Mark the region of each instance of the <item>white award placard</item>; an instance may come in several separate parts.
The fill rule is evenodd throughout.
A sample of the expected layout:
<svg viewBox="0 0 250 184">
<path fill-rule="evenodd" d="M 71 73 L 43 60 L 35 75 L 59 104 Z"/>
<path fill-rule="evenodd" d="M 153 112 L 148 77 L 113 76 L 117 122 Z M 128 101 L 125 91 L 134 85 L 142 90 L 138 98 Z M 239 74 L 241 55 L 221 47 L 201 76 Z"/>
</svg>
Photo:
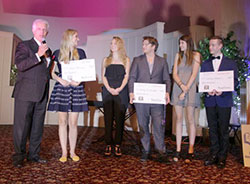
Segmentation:
<svg viewBox="0 0 250 184">
<path fill-rule="evenodd" d="M 134 98 L 133 102 L 135 103 L 139 103 L 158 104 L 166 104 L 166 97 L 165 99 L 166 91 L 166 84 L 162 84 L 144 83 L 134 83 Z"/>
<path fill-rule="evenodd" d="M 68 62 L 70 63 L 66 64 L 63 62 L 61 62 L 62 70 L 62 78 L 65 80 L 70 81 L 72 80 L 78 82 L 95 81 L 96 79 L 96 78 L 95 59 L 84 59 L 80 60 L 73 60 Z"/>
<path fill-rule="evenodd" d="M 234 75 L 233 71 L 219 71 L 217 72 L 200 72 L 199 77 L 199 92 L 210 92 L 214 89 L 217 91 L 223 92 L 234 91 Z"/>
</svg>

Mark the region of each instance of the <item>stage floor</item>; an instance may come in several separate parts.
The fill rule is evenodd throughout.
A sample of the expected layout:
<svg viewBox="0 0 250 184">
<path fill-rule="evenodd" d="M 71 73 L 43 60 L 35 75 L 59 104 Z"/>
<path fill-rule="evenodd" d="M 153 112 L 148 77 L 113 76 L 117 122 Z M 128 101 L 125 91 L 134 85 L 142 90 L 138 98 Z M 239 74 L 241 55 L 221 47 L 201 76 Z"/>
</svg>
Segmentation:
<svg viewBox="0 0 250 184">
<path fill-rule="evenodd" d="M 78 139 L 76 153 L 80 156 L 81 160 L 76 163 L 69 161 L 62 163 L 58 162 L 61 152 L 58 137 L 58 126 L 45 126 L 43 139 L 41 147 L 41 157 L 48 160 L 48 164 L 38 164 L 26 162 L 23 168 L 19 169 L 13 167 L 11 157 L 13 153 L 12 130 L 13 126 L 1 125 L 0 130 L 0 183 L 84 183 L 89 184 L 94 183 L 98 184 L 123 183 L 137 184 L 138 183 L 151 183 L 155 184 L 162 183 L 250 183 L 250 168 L 244 168 L 241 162 L 240 146 L 233 146 L 228 156 L 226 168 L 221 170 L 214 166 L 204 166 L 203 162 L 210 149 L 200 143 L 196 144 L 196 159 L 190 164 L 185 164 L 183 160 L 169 165 L 159 162 L 154 158 L 155 154 L 153 154 L 153 159 L 145 163 L 140 163 L 140 143 L 138 133 L 132 132 L 125 132 L 122 148 L 123 155 L 120 159 L 114 156 L 104 158 L 103 153 L 105 148 L 105 144 L 102 139 L 104 132 L 104 128 L 78 127 Z M 165 140 L 168 149 L 174 150 L 175 144 L 168 136 Z M 185 145 L 183 151 L 187 149 Z M 173 155 L 169 154 L 170 159 Z"/>
</svg>

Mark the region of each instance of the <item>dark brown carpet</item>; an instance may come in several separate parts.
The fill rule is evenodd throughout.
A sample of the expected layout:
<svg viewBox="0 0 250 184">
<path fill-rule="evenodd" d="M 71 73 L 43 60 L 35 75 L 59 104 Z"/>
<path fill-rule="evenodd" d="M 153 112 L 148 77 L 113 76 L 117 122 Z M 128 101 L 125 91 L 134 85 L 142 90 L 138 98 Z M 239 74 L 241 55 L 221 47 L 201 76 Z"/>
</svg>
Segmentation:
<svg viewBox="0 0 250 184">
<path fill-rule="evenodd" d="M 122 146 L 123 155 L 120 159 L 113 156 L 107 158 L 103 156 L 103 151 L 106 145 L 101 141 L 94 143 L 92 142 L 103 135 L 105 129 L 99 128 L 79 127 L 78 141 L 76 153 L 82 158 L 78 163 L 74 163 L 70 160 L 63 164 L 58 161 L 61 151 L 58 139 L 58 126 L 45 126 L 41 152 L 41 157 L 48 159 L 48 164 L 39 164 L 26 162 L 23 168 L 19 169 L 13 167 L 11 157 L 13 153 L 12 132 L 12 126 L 0 126 L 0 183 L 63 183 L 108 184 L 112 183 L 117 184 L 129 183 L 133 184 L 154 183 L 152 184 L 175 183 L 210 183 L 214 184 L 223 183 L 250 183 L 250 168 L 245 168 L 240 161 L 241 160 L 240 147 L 234 146 L 231 150 L 227 160 L 227 164 L 225 169 L 221 170 L 214 166 L 203 167 L 203 161 L 209 150 L 207 146 L 203 146 L 201 143 L 196 145 L 196 160 L 193 160 L 191 164 L 186 164 L 182 161 L 168 165 L 164 163 L 160 163 L 154 159 L 146 163 L 140 163 L 139 139 L 137 134 L 133 132 L 125 133 L 124 142 Z M 174 143 L 170 138 L 166 138 L 166 143 L 169 149 L 174 149 Z"/>
</svg>

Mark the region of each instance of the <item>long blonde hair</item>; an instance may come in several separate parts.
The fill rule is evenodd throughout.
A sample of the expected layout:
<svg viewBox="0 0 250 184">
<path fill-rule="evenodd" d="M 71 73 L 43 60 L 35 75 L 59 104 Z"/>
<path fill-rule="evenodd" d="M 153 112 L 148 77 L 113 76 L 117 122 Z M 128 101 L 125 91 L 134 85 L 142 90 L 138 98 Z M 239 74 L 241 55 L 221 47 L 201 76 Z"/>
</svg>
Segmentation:
<svg viewBox="0 0 250 184">
<path fill-rule="evenodd" d="M 124 43 L 123 39 L 119 38 L 121 37 L 114 36 L 113 39 L 114 41 L 115 39 L 118 49 L 118 56 L 121 60 L 124 66 L 126 66 L 127 62 L 127 56 Z M 109 66 L 111 64 L 113 57 L 113 53 L 110 49 L 110 53 L 109 55 L 106 59 L 105 63 L 105 67 Z"/>
<path fill-rule="evenodd" d="M 74 35 L 79 32 L 76 32 L 78 31 L 71 29 L 67 29 L 63 34 L 62 40 L 61 43 L 59 57 L 59 61 L 66 61 L 73 60 L 77 60 L 79 59 L 79 55 L 77 49 L 73 44 L 72 40 Z M 72 50 L 72 54 L 71 52 Z"/>
<path fill-rule="evenodd" d="M 180 36 L 179 43 L 181 40 L 186 42 L 187 44 L 187 49 L 185 55 L 187 60 L 186 64 L 190 66 L 191 64 L 192 66 L 193 60 L 194 46 L 193 41 L 190 35 L 183 35 L 181 38 Z M 184 55 L 184 51 L 179 50 L 178 66 L 180 64 L 182 59 Z"/>
</svg>

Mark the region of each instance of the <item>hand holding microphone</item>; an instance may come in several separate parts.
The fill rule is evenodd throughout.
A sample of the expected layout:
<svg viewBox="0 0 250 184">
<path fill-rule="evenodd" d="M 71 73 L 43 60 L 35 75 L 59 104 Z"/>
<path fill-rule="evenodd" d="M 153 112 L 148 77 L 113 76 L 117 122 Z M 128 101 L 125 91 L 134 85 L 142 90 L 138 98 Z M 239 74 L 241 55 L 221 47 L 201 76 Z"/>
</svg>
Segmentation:
<svg viewBox="0 0 250 184">
<path fill-rule="evenodd" d="M 45 57 L 50 57 L 51 59 L 52 55 L 52 52 L 50 48 L 48 47 L 46 48 L 48 48 L 45 53 Z M 47 47 L 46 40 L 42 40 L 44 41 L 41 43 L 46 44 Z"/>
<path fill-rule="evenodd" d="M 46 51 L 49 49 L 47 45 L 45 40 L 43 40 L 41 45 L 39 46 L 38 50 L 39 51 L 37 52 L 40 58 L 42 56 L 45 55 Z"/>
</svg>

